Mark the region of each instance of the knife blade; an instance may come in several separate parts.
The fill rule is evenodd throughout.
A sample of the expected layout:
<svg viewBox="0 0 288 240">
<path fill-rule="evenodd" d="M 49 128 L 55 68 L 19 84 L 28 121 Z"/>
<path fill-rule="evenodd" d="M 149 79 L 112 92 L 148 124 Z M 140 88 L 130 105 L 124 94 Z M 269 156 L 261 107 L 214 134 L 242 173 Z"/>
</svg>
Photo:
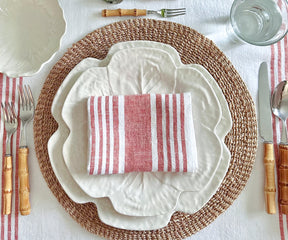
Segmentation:
<svg viewBox="0 0 288 240">
<path fill-rule="evenodd" d="M 265 176 L 265 185 L 264 189 L 265 195 L 266 210 L 268 214 L 276 214 L 276 203 L 275 199 L 276 195 L 275 174 L 275 162 L 273 142 L 272 119 L 271 120 L 272 114 L 270 106 L 270 99 L 271 95 L 268 74 L 268 67 L 266 62 L 262 62 L 259 69 L 258 80 L 258 103 L 259 125 L 260 135 L 263 141 L 264 145 L 264 154 Z"/>
</svg>

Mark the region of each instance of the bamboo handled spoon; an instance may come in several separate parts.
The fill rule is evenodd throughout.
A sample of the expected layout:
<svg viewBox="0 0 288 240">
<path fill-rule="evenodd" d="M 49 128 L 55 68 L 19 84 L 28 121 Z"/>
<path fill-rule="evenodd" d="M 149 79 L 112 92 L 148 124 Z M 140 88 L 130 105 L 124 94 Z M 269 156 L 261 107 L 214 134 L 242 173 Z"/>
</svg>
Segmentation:
<svg viewBox="0 0 288 240">
<path fill-rule="evenodd" d="M 281 141 L 279 145 L 279 165 L 278 163 L 279 169 L 279 199 L 280 211 L 284 214 L 288 214 L 288 156 L 288 152 L 287 133 L 286 122 L 288 115 L 288 82 L 284 80 L 277 85 L 273 92 L 271 100 L 271 107 L 273 114 L 279 118 L 282 122 Z"/>
</svg>

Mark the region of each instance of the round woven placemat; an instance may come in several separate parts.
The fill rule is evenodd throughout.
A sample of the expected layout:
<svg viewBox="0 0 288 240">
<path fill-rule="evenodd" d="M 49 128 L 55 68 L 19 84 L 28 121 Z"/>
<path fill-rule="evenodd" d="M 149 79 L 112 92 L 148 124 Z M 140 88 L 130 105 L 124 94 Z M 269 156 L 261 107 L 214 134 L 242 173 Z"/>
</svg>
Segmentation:
<svg viewBox="0 0 288 240">
<path fill-rule="evenodd" d="M 238 196 L 249 178 L 255 159 L 257 144 L 257 124 L 254 103 L 242 79 L 225 55 L 215 46 L 213 42 L 189 27 L 170 22 L 147 19 L 133 19 L 114 23 L 94 31 L 72 46 L 54 66 L 47 78 L 41 91 L 36 109 L 34 121 L 34 136 L 36 152 L 41 171 L 49 187 L 65 210 L 80 224 L 89 231 L 106 238 L 115 240 L 136 239 L 183 239 L 197 232 L 207 226 L 229 207 Z M 48 140 L 57 128 L 57 124 L 50 112 L 52 102 L 57 90 L 69 72 L 83 59 L 89 57 L 103 59 L 112 45 L 118 42 L 134 40 L 147 40 L 165 43 L 174 47 L 179 53 L 184 64 L 194 63 L 203 65 L 216 80 L 224 93 L 230 109 L 233 121 L 233 128 L 224 140 L 231 153 L 231 161 L 229 169 L 220 187 L 216 193 L 202 209 L 191 215 L 180 212 L 174 213 L 168 225 L 162 229 L 151 231 L 131 231 L 114 228 L 101 222 L 97 214 L 97 209 L 93 203 L 79 204 L 72 201 L 63 190 L 52 169 L 49 159 L 47 147 Z"/>
</svg>

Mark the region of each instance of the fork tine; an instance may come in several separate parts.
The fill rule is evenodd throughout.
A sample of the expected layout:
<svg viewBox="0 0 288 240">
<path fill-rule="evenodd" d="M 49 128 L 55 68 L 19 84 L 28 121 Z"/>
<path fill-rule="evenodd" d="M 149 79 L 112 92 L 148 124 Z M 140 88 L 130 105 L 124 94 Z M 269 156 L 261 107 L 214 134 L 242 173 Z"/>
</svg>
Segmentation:
<svg viewBox="0 0 288 240">
<path fill-rule="evenodd" d="M 9 123 L 11 123 L 13 119 L 11 112 L 10 106 L 8 102 L 5 102 L 5 108 L 7 112 L 7 117 L 9 118 L 7 118 Z"/>
<path fill-rule="evenodd" d="M 13 102 L 11 102 L 11 110 L 13 117 L 14 122 L 17 118 L 15 106 Z"/>
<path fill-rule="evenodd" d="M 13 102 L 9 102 L 7 103 L 8 109 L 10 120 L 11 123 L 16 121 L 17 118 L 15 112 L 15 108 Z"/>
<path fill-rule="evenodd" d="M 7 121 L 8 119 L 8 118 L 7 114 L 6 109 L 3 103 L 1 103 L 1 105 L 4 115 L 4 121 Z"/>
<path fill-rule="evenodd" d="M 5 102 L 5 104 L 1 103 L 1 106 L 3 110 L 4 114 L 4 120 L 7 122 L 11 123 L 16 121 L 17 119 L 15 108 L 13 102 L 9 103 L 11 102 Z"/>
<path fill-rule="evenodd" d="M 20 105 L 23 110 L 24 110 L 25 107 L 27 110 L 27 106 L 29 98 L 28 97 L 26 91 L 27 93 L 25 86 L 26 88 L 25 84 L 24 86 L 18 86 L 19 98 Z"/>
<path fill-rule="evenodd" d="M 173 10 L 171 11 L 178 10 L 185 10 L 186 12 L 186 8 L 176 8 L 174 9 L 166 9 L 169 10 Z"/>
<path fill-rule="evenodd" d="M 27 96 L 26 90 L 25 86 L 26 88 L 25 84 L 23 87 L 22 85 L 22 96 L 24 101 L 23 102 L 23 108 L 24 106 L 26 110 L 28 106 L 28 100 L 29 100 Z"/>
<path fill-rule="evenodd" d="M 167 9 L 167 13 L 173 13 L 182 12 L 186 12 L 186 8 L 180 8 L 178 9 Z"/>
<path fill-rule="evenodd" d="M 167 14 L 166 17 L 172 17 L 176 16 L 185 15 L 185 13 L 179 13 L 177 14 Z"/>
<path fill-rule="evenodd" d="M 24 86 L 26 87 L 27 97 L 28 95 L 29 100 L 30 108 L 34 107 L 34 100 L 31 89 L 29 85 Z"/>
<path fill-rule="evenodd" d="M 167 9 L 167 11 L 165 12 L 170 13 L 175 13 L 186 12 L 185 8 L 184 10 L 177 10 L 171 9 Z"/>
<path fill-rule="evenodd" d="M 166 13 L 168 14 L 184 14 L 187 12 L 183 11 L 172 11 L 170 12 L 170 11 Z"/>
<path fill-rule="evenodd" d="M 19 85 L 18 87 L 19 101 L 20 107 L 23 108 L 23 103 L 24 101 L 21 87 Z"/>
<path fill-rule="evenodd" d="M 34 100 L 32 94 L 31 89 L 29 85 L 24 85 L 24 87 L 22 89 L 22 97 L 24 100 L 24 105 L 26 108 L 27 109 L 31 110 L 34 105 Z"/>
<path fill-rule="evenodd" d="M 30 105 L 29 102 L 29 98 L 26 85 L 24 85 L 23 90 L 23 94 L 24 96 L 26 109 L 28 109 L 28 105 Z"/>
<path fill-rule="evenodd" d="M 176 9 L 166 9 L 164 10 L 165 14 L 164 17 L 173 17 L 183 15 L 187 14 L 186 13 L 186 8 L 180 8 Z"/>
</svg>

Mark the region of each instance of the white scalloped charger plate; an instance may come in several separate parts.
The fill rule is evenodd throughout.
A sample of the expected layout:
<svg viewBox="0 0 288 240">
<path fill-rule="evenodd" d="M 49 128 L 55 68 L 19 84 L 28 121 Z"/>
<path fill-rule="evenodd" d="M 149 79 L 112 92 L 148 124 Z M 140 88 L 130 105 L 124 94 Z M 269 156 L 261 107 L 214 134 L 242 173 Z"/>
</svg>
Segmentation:
<svg viewBox="0 0 288 240">
<path fill-rule="evenodd" d="M 11 77 L 30 76 L 38 72 L 46 62 L 48 62 L 59 49 L 61 39 L 65 32 L 66 26 L 63 12 L 57 0 L 42 1 L 38 0 L 23 0 L 19 1 L 3 0 L 0 3 L 0 71 Z"/>
<path fill-rule="evenodd" d="M 116 212 L 109 198 L 93 198 L 87 195 L 79 186 L 72 177 L 63 159 L 62 150 L 63 145 L 68 136 L 69 131 L 61 116 L 62 107 L 65 99 L 70 89 L 76 81 L 81 73 L 91 67 L 100 66 L 108 63 L 104 61 L 106 60 L 100 61 L 96 59 L 89 58 L 82 61 L 69 73 L 56 94 L 52 106 L 52 114 L 57 122 L 58 124 L 58 129 L 51 137 L 48 142 L 48 148 L 49 158 L 54 172 L 58 180 L 66 193 L 73 201 L 81 204 L 83 203 L 92 202 L 96 204 L 99 217 L 104 223 L 118 228 L 132 230 L 150 230 L 162 228 L 167 225 L 173 212 L 173 211 L 167 213 L 163 215 L 144 217 L 133 217 Z"/>
<path fill-rule="evenodd" d="M 169 54 L 165 51 L 148 48 L 138 48 L 136 49 L 127 49 L 114 53 L 107 67 L 90 68 L 81 75 L 68 94 L 62 109 L 62 118 L 70 129 L 70 133 L 63 147 L 64 160 L 72 176 L 83 190 L 89 195 L 95 198 L 109 196 L 116 210 L 122 214 L 140 216 L 151 216 L 163 214 L 175 208 L 179 196 L 182 191 L 198 191 L 204 188 L 213 175 L 218 166 L 222 153 L 221 143 L 214 130 L 220 120 L 222 114 L 221 107 L 213 90 L 200 72 L 187 66 L 176 67 Z M 193 114 L 199 167 L 197 173 L 135 173 L 100 176 L 91 176 L 87 174 L 88 121 L 87 116 L 87 97 L 94 95 L 111 95 L 149 93 L 170 93 L 175 92 L 176 88 L 181 92 L 186 91 L 192 92 Z M 208 150 L 203 146 L 209 146 Z M 202 145 L 204 140 L 206 144 Z"/>
<path fill-rule="evenodd" d="M 60 115 L 63 102 L 69 90 L 83 71 L 95 66 L 106 66 L 112 54 L 120 49 L 146 46 L 166 50 L 172 55 L 175 60 L 178 56 L 177 62 L 181 64 L 177 51 L 170 46 L 154 42 L 144 42 L 138 41 L 136 42 L 127 42 L 114 45 L 109 52 L 106 59 L 99 61 L 95 59 L 85 59 L 71 71 L 61 86 L 55 97 L 52 108 L 52 112 L 60 127 L 51 138 L 48 144 L 48 148 L 52 166 L 56 175 L 67 194 L 76 202 L 82 203 L 87 202 L 93 202 L 97 204 L 99 216 L 104 223 L 117 227 L 127 229 L 146 230 L 159 228 L 165 226 L 168 222 L 172 213 L 171 211 L 165 215 L 154 217 L 130 217 L 119 214 L 111 208 L 109 200 L 105 198 L 101 199 L 97 199 L 89 197 L 80 189 L 71 176 L 63 161 L 63 157 L 61 154 L 62 145 L 69 133 Z M 213 180 L 210 181 L 205 188 L 200 190 L 199 194 L 192 192 L 185 192 L 188 202 L 183 200 L 183 192 L 181 195 L 175 210 L 179 210 L 178 204 L 180 203 L 180 209 L 186 208 L 186 212 L 191 212 L 190 203 L 195 206 L 203 206 L 216 191 L 226 173 L 229 163 L 230 156 L 225 144 L 221 162 L 214 175 Z M 223 111 L 221 123 L 216 126 L 218 134 L 223 140 L 231 127 L 231 119 L 228 107 L 220 89 L 210 74 L 202 67 L 198 65 L 193 65 L 193 67 L 200 70 L 213 87 L 220 102 Z"/>
</svg>

